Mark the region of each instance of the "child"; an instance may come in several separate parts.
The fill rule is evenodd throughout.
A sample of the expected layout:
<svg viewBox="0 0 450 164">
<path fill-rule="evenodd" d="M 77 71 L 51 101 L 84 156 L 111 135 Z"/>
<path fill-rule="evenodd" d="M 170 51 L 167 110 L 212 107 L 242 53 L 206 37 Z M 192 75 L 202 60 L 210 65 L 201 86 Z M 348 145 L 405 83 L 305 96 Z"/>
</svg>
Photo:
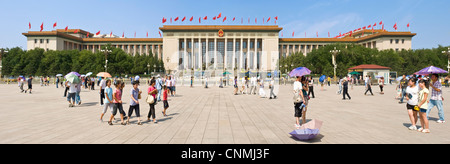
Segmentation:
<svg viewBox="0 0 450 164">
<path fill-rule="evenodd" d="M 167 116 L 166 111 L 168 109 L 169 105 L 167 99 L 168 94 L 168 90 L 167 86 L 162 87 L 164 88 L 163 95 L 163 99 L 164 109 L 162 113 L 164 116 Z"/>
<path fill-rule="evenodd" d="M 138 99 L 139 95 L 143 92 L 141 91 L 139 91 L 138 87 L 139 83 L 138 81 L 134 81 L 132 82 L 133 88 L 131 90 L 131 95 L 130 106 L 128 114 L 127 124 L 129 124 L 129 121 L 134 109 L 136 113 L 136 117 L 138 118 L 138 125 L 143 125 L 141 124 L 140 115 L 139 103 Z"/>
<path fill-rule="evenodd" d="M 117 112 L 117 110 L 118 108 L 120 113 L 121 119 L 121 124 L 123 125 L 127 125 L 124 122 L 124 118 L 125 112 L 124 114 L 121 98 L 122 98 L 122 94 L 121 87 L 123 86 L 121 81 L 118 81 L 115 87 L 117 87 L 116 88 L 113 94 L 113 101 L 114 105 L 113 109 L 112 114 L 108 123 L 109 125 L 113 125 L 112 122 L 112 120 Z"/>
<path fill-rule="evenodd" d="M 419 93 L 419 98 L 418 103 L 419 101 L 418 107 L 420 108 L 420 112 L 419 114 L 420 120 L 422 127 L 418 129 L 419 132 L 428 133 L 430 133 L 428 121 L 426 113 L 428 108 L 427 98 L 429 94 L 429 91 L 426 86 L 427 86 L 427 81 L 422 79 L 422 80 L 419 81 L 419 86 L 422 90 Z"/>
<path fill-rule="evenodd" d="M 111 80 L 107 80 L 106 82 L 105 93 L 105 102 L 103 111 L 101 115 L 100 121 L 103 122 L 103 119 L 102 119 L 108 108 L 112 111 L 113 105 L 114 105 L 113 100 L 113 91 L 111 87 Z"/>
</svg>

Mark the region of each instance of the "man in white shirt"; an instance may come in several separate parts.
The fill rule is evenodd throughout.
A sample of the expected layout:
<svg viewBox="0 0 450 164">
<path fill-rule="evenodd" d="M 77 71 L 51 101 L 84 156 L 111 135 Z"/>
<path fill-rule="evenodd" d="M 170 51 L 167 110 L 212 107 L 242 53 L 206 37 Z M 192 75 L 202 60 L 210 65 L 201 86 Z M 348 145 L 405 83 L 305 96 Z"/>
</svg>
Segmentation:
<svg viewBox="0 0 450 164">
<path fill-rule="evenodd" d="M 66 83 L 66 87 L 69 87 L 68 93 L 67 100 L 69 103 L 69 107 L 74 107 L 75 105 L 74 106 L 75 102 L 75 98 L 77 90 L 77 84 L 72 84 L 72 83 L 67 81 Z M 72 102 L 71 100 L 72 98 Z"/>
<path fill-rule="evenodd" d="M 274 92 L 273 91 L 275 86 L 274 83 L 275 82 L 273 77 L 272 76 L 269 86 L 270 90 L 270 94 L 269 99 L 272 99 L 272 94 L 274 97 L 274 99 L 278 97 L 274 94 Z"/>
<path fill-rule="evenodd" d="M 105 97 L 105 93 L 104 93 L 106 86 L 106 78 L 101 78 L 100 85 L 101 89 L 100 87 L 101 91 L 100 89 L 100 106 L 103 106 L 104 102 L 103 104 L 103 100 Z"/>
</svg>

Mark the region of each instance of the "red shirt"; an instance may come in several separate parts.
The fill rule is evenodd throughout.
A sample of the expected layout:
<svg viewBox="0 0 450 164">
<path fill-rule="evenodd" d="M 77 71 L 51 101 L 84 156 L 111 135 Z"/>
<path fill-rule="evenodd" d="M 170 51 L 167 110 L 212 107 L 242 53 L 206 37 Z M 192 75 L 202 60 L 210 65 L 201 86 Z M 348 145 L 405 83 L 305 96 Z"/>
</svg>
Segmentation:
<svg viewBox="0 0 450 164">
<path fill-rule="evenodd" d="M 164 90 L 163 93 L 163 100 L 167 100 L 168 92 L 168 90 Z"/>
</svg>

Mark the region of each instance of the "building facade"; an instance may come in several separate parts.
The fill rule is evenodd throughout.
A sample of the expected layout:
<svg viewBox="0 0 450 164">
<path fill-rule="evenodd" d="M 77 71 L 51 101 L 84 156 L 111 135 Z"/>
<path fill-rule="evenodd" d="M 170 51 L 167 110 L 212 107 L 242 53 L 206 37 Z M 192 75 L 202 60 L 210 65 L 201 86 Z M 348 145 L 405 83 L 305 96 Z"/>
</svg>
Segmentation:
<svg viewBox="0 0 450 164">
<path fill-rule="evenodd" d="M 271 71 L 275 70 L 279 59 L 299 52 L 305 55 L 313 50 L 329 44 L 338 43 L 350 43 L 359 44 L 368 48 L 376 48 L 379 50 L 392 49 L 396 51 L 407 50 L 411 49 L 412 39 L 416 34 L 409 32 L 391 32 L 384 30 L 362 30 L 354 32 L 351 36 L 347 35 L 340 38 L 280 38 L 279 34 L 282 28 L 277 25 L 165 25 L 159 28 L 163 34 L 163 38 L 125 38 L 107 34 L 95 35 L 83 30 L 77 29 L 71 29 L 67 30 L 61 29 L 50 31 L 31 31 L 22 34 L 27 37 L 27 49 L 42 48 L 45 50 L 88 50 L 94 52 L 99 51 L 102 45 L 111 44 L 113 47 L 120 48 L 131 55 L 140 54 L 153 54 L 163 61 L 166 69 L 175 71 L 184 70 L 210 70 Z"/>
</svg>

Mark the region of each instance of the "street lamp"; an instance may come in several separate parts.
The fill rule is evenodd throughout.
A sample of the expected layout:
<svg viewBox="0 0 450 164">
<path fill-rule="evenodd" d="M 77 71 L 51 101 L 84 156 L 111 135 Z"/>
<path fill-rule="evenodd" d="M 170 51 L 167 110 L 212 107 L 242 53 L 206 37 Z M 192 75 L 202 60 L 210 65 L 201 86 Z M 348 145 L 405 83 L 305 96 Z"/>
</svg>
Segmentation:
<svg viewBox="0 0 450 164">
<path fill-rule="evenodd" d="M 9 53 L 7 52 L 9 51 L 2 48 L 1 50 L 0 48 L 0 80 L 2 77 L 2 58 L 5 53 Z"/>
<path fill-rule="evenodd" d="M 340 54 L 340 50 L 337 50 L 335 46 L 333 51 L 332 49 L 330 52 L 331 54 L 332 52 L 332 63 L 334 66 L 334 78 L 335 82 L 337 82 L 336 73 L 337 64 L 336 61 L 336 56 L 339 52 Z"/>
<path fill-rule="evenodd" d="M 150 75 L 149 70 L 150 72 L 150 66 L 148 62 L 147 66 L 148 70 L 147 75 Z"/>
<path fill-rule="evenodd" d="M 109 46 L 104 47 L 106 48 L 99 50 L 104 53 L 105 57 L 105 72 L 107 72 L 107 64 L 108 60 L 107 59 L 107 55 L 113 51 L 107 47 Z"/>
<path fill-rule="evenodd" d="M 450 46 L 447 51 L 442 51 L 443 54 L 447 54 L 448 58 L 448 64 L 447 69 L 448 67 L 448 72 L 450 72 Z"/>
</svg>

